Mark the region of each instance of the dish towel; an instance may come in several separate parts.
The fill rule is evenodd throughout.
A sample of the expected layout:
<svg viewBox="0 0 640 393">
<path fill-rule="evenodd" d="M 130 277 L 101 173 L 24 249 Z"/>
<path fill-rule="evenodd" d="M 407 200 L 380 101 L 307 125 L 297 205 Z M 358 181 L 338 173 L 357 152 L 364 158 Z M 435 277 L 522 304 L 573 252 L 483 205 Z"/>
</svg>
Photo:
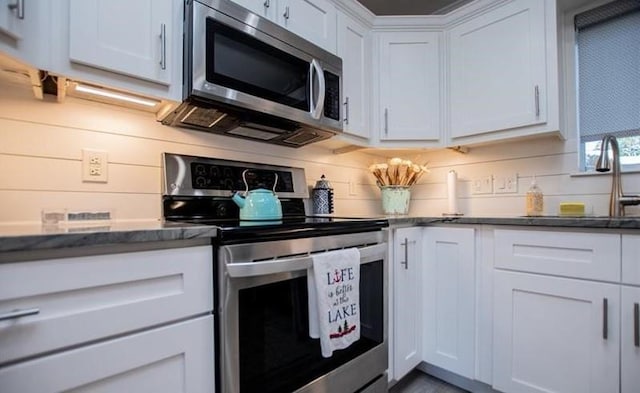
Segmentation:
<svg viewBox="0 0 640 393">
<path fill-rule="evenodd" d="M 356 248 L 345 249 L 312 255 L 313 265 L 307 270 L 307 279 L 309 310 L 309 334 L 311 338 L 320 338 L 322 356 L 326 358 L 331 357 L 334 350 L 342 349 L 347 347 L 360 338 L 360 320 L 359 293 L 360 271 L 360 251 Z"/>
</svg>

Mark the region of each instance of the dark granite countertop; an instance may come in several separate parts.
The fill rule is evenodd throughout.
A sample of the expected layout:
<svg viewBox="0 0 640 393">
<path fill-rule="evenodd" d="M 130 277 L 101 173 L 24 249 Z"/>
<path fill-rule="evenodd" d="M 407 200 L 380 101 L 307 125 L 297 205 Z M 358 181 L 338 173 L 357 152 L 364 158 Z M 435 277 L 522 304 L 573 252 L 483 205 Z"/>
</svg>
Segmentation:
<svg viewBox="0 0 640 393">
<path fill-rule="evenodd" d="M 211 226 L 192 225 L 180 223 L 166 223 L 159 221 L 146 221 L 144 222 L 112 222 L 105 225 L 85 227 L 50 227 L 38 225 L 0 226 L 0 253 L 26 251 L 72 248 L 88 246 L 184 240 L 216 237 L 217 229 Z M 611 218 L 607 217 L 481 217 L 475 216 L 437 217 L 387 216 L 391 227 L 404 226 L 421 226 L 445 224 L 492 225 L 528 226 L 535 227 L 601 228 L 618 229 L 640 229 L 640 217 Z"/>
<path fill-rule="evenodd" d="M 489 217 L 467 216 L 443 217 L 421 217 L 399 216 L 388 216 L 390 226 L 423 226 L 435 224 L 457 224 L 480 225 L 504 225 L 521 226 L 554 227 L 587 228 L 634 229 L 640 229 L 640 217 L 619 217 L 597 216 L 571 217 L 546 216 L 536 217 Z"/>
<path fill-rule="evenodd" d="M 144 221 L 142 222 L 110 222 L 100 225 L 95 225 L 83 227 L 75 226 L 13 225 L 0 226 L 0 253 L 9 252 L 72 248 L 88 246 L 156 242 L 216 237 L 217 229 L 211 226 L 180 224 L 157 221 Z"/>
</svg>

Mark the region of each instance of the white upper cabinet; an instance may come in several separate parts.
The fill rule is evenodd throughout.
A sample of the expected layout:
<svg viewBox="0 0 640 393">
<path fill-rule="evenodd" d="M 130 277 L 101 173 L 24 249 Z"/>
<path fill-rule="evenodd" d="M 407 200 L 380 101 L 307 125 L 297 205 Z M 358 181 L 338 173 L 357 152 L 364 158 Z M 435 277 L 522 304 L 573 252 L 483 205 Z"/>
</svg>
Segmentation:
<svg viewBox="0 0 640 393">
<path fill-rule="evenodd" d="M 431 145 L 439 143 L 441 136 L 440 132 L 441 126 L 440 106 L 441 90 L 440 44 L 442 34 L 438 32 L 384 32 L 379 35 L 378 61 L 379 65 L 379 105 L 377 114 L 380 141 L 391 141 L 422 142 L 413 146 L 429 146 L 423 142 L 431 142 Z"/>
<path fill-rule="evenodd" d="M 450 45 L 450 73 L 449 77 L 450 93 L 450 136 L 452 144 L 468 142 L 482 142 L 557 130 L 557 78 L 555 1 L 537 0 L 514 0 L 453 27 L 448 33 Z M 505 133 L 496 133 L 502 130 L 510 130 Z M 550 110 L 555 105 L 556 109 Z"/>
<path fill-rule="evenodd" d="M 154 97 L 182 101 L 182 45 L 183 3 L 169 0 L 61 0 L 58 7 L 53 9 L 53 30 L 59 36 L 52 43 L 52 57 L 50 73 L 71 79 Z"/>
<path fill-rule="evenodd" d="M 238 4 L 242 6 L 252 12 L 272 20 L 276 20 L 276 13 L 277 9 L 276 0 L 232 0 L 233 2 Z"/>
<path fill-rule="evenodd" d="M 9 36 L 15 39 L 20 39 L 24 33 L 23 28 L 25 16 L 25 0 L 0 0 L 0 32 Z"/>
<path fill-rule="evenodd" d="M 171 81 L 170 70 L 175 60 L 167 51 L 171 47 L 172 31 L 174 27 L 171 22 L 172 10 L 170 1 L 136 0 L 70 0 L 69 15 L 69 57 L 71 61 L 168 85 Z"/>
<path fill-rule="evenodd" d="M 231 0 L 252 12 L 267 18 L 330 52 L 336 53 L 336 10 L 334 4 L 327 0 Z"/>
<path fill-rule="evenodd" d="M 364 138 L 369 138 L 370 134 L 369 130 L 370 126 L 370 97 L 371 57 L 370 52 L 371 44 L 369 30 L 345 14 L 338 12 L 337 53 L 343 60 L 343 110 L 344 132 Z"/>
<path fill-rule="evenodd" d="M 40 69 L 47 69 L 49 64 L 51 32 L 50 14 L 51 2 L 45 1 L 23 0 L 0 0 L 0 51 Z"/>
<path fill-rule="evenodd" d="M 336 54 L 336 10 L 334 4 L 327 0 L 277 0 L 278 12 L 277 19 L 279 23 L 294 33 L 320 46 L 326 50 Z"/>
</svg>

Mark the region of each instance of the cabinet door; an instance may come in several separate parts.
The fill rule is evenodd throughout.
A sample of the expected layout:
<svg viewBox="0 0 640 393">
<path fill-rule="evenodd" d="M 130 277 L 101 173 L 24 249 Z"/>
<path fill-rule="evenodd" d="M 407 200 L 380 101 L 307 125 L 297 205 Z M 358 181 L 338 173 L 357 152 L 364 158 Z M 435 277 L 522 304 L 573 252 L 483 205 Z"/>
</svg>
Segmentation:
<svg viewBox="0 0 640 393">
<path fill-rule="evenodd" d="M 53 3 L 46 1 L 22 0 L 0 0 L 0 51 L 39 69 L 49 69 L 50 63 L 50 41 L 57 38 L 52 36 L 50 17 L 50 10 Z"/>
<path fill-rule="evenodd" d="M 381 34 L 379 52 L 380 79 L 379 88 L 380 106 L 379 110 L 381 134 L 380 139 L 384 141 L 402 140 L 407 141 L 440 141 L 440 46 L 441 32 L 393 32 Z"/>
<path fill-rule="evenodd" d="M 233 2 L 238 4 L 242 6 L 252 12 L 272 20 L 276 20 L 275 19 L 277 8 L 276 2 L 279 0 L 232 0 Z"/>
<path fill-rule="evenodd" d="M 429 227 L 424 229 L 423 238 L 423 259 L 424 263 L 422 275 L 423 293 L 423 360 L 437 366 L 470 379 L 474 379 L 475 351 L 475 261 L 474 230 L 470 228 L 441 228 Z"/>
<path fill-rule="evenodd" d="M 203 317 L 100 343 L 13 365 L 0 369 L 0 384 L 4 393 L 42 393 L 67 391 L 80 392 L 184 392 L 201 393 L 214 391 L 213 315 Z"/>
<path fill-rule="evenodd" d="M 393 321 L 394 325 L 394 368 L 393 373 L 396 380 L 400 379 L 415 367 L 422 360 L 421 327 L 421 269 L 422 262 L 420 242 L 422 228 L 402 228 L 395 231 L 393 247 L 393 269 L 394 291 L 393 295 L 394 309 Z"/>
<path fill-rule="evenodd" d="M 546 118 L 545 53 L 545 2 L 541 0 L 516 0 L 452 28 L 449 33 L 450 45 L 450 112 L 452 138 L 481 134 L 486 132 L 544 123 Z"/>
<path fill-rule="evenodd" d="M 637 393 L 640 386 L 640 354 L 640 288 L 622 286 L 621 327 L 621 393 Z"/>
<path fill-rule="evenodd" d="M 3 33 L 15 39 L 20 39 L 23 35 L 23 29 L 25 14 L 25 1 L 21 0 L 0 0 L 0 33 Z"/>
<path fill-rule="evenodd" d="M 343 92 L 344 106 L 343 110 L 344 132 L 369 139 L 370 91 L 370 35 L 368 29 L 344 14 L 338 12 L 338 33 L 337 52 L 343 61 Z"/>
<path fill-rule="evenodd" d="M 70 0 L 69 21 L 69 53 L 70 61 L 168 85 L 171 81 L 171 68 L 173 64 L 171 53 L 172 43 L 171 39 L 173 26 L 172 21 L 172 6 L 170 0 Z"/>
<path fill-rule="evenodd" d="M 619 388 L 619 348 L 620 288 L 616 285 L 514 272 L 496 271 L 494 275 L 494 348 L 493 385 L 498 390 L 511 393 L 552 392 L 563 393 L 576 392 L 617 392 Z"/>
<path fill-rule="evenodd" d="M 278 23 L 284 26 L 289 30 L 298 35 L 310 41 L 332 53 L 336 53 L 336 11 L 333 3 L 327 0 L 278 0 Z"/>
</svg>

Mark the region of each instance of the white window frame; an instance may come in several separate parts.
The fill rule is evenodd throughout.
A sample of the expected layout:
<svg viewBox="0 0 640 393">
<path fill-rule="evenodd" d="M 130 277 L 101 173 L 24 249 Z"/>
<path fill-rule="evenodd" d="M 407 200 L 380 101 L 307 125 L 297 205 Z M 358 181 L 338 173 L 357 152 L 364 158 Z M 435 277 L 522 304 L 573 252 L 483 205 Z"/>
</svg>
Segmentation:
<svg viewBox="0 0 640 393">
<path fill-rule="evenodd" d="M 576 167 L 579 174 L 594 174 L 598 172 L 586 172 L 582 166 L 582 158 L 583 154 L 578 127 L 578 116 L 579 112 L 577 96 L 577 80 L 576 65 L 577 61 L 576 38 L 574 19 L 576 15 L 605 4 L 613 0 L 570 0 L 565 2 L 568 7 L 558 12 L 559 32 L 558 30 L 561 63 L 560 68 L 561 74 L 560 93 L 563 117 L 561 123 L 566 131 L 569 140 L 575 139 L 576 157 Z M 623 165 L 621 169 L 623 173 L 633 173 L 640 172 L 640 165 Z"/>
</svg>

